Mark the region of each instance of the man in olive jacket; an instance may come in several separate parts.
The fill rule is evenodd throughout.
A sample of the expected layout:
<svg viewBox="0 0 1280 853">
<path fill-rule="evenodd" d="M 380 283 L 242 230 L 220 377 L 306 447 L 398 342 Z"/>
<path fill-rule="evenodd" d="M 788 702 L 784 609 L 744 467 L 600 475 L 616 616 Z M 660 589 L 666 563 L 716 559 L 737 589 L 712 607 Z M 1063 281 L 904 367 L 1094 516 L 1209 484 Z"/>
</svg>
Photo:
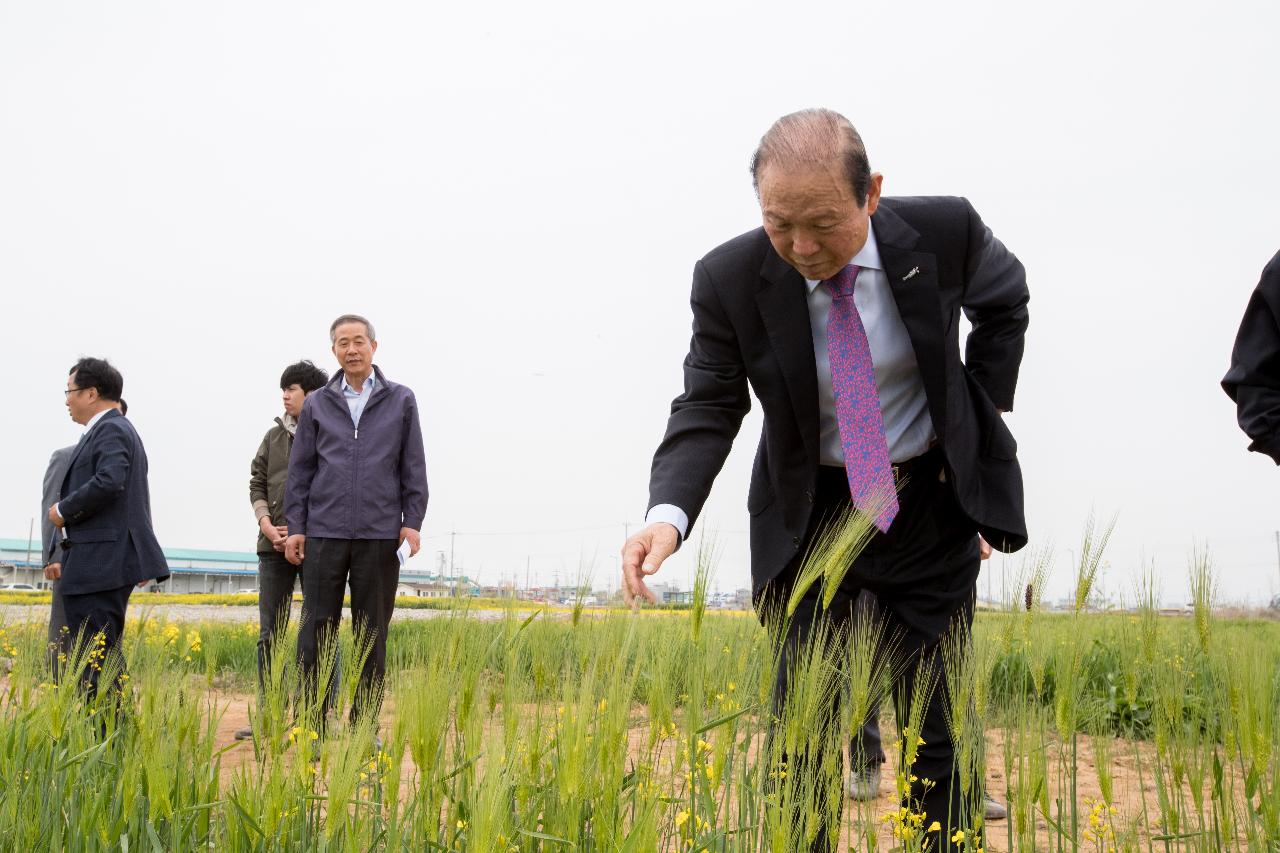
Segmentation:
<svg viewBox="0 0 1280 853">
<path fill-rule="evenodd" d="M 266 433 L 252 461 L 249 495 L 259 528 L 257 549 L 260 625 L 258 644 L 258 669 L 260 689 L 265 687 L 273 641 L 278 630 L 288 625 L 294 583 L 301 580 L 301 569 L 288 561 L 283 554 L 287 533 L 284 516 L 284 498 L 293 436 L 306 396 L 328 382 L 327 374 L 307 359 L 287 367 L 279 378 L 284 412 Z M 252 728 L 245 727 L 235 732 L 236 740 L 252 737 Z"/>
</svg>

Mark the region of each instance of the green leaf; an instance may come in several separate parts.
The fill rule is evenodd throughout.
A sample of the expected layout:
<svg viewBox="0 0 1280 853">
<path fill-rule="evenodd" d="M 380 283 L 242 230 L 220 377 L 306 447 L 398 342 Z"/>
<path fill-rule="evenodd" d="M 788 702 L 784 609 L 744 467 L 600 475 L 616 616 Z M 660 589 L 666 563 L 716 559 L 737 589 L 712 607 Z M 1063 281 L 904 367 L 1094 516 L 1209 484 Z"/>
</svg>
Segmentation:
<svg viewBox="0 0 1280 853">
<path fill-rule="evenodd" d="M 100 743 L 86 749 L 56 767 L 56 771 L 60 772 L 77 763 L 82 759 L 95 752 L 102 752 L 116 735 L 118 732 L 113 732 Z"/>
<path fill-rule="evenodd" d="M 704 724 L 694 732 L 699 735 L 725 724 L 733 720 L 754 709 L 754 704 L 742 708 L 736 711 L 714 719 Z"/>
<path fill-rule="evenodd" d="M 567 845 L 571 847 L 577 847 L 574 843 L 566 839 L 535 831 L 522 829 L 516 830 L 522 835 L 540 840 Z"/>
<path fill-rule="evenodd" d="M 149 819 L 145 825 L 148 836 L 152 844 L 154 853 L 165 853 L 165 848 L 151 821 Z"/>
<path fill-rule="evenodd" d="M 228 800 L 235 808 L 239 813 L 243 822 L 249 828 L 261 839 L 266 840 L 265 834 L 258 824 L 240 804 L 235 797 L 229 797 Z"/>
</svg>

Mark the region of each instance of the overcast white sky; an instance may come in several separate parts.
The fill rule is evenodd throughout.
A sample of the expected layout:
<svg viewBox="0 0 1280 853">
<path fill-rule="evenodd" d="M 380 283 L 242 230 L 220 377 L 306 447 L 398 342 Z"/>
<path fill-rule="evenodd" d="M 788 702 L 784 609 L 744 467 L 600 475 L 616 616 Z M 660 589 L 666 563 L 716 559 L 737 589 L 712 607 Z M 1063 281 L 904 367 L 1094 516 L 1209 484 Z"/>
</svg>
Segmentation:
<svg viewBox="0 0 1280 853">
<path fill-rule="evenodd" d="M 277 380 L 283 365 L 303 356 L 333 370 L 326 328 L 339 312 L 363 312 L 376 323 L 384 373 L 416 390 L 423 413 L 431 491 L 423 551 L 410 565 L 428 569 L 455 537 L 455 562 L 473 576 L 569 580 L 593 560 L 596 579 L 613 583 L 625 523 L 643 518 L 650 458 L 679 385 L 689 330 L 688 290 L 693 262 L 715 245 L 759 223 L 745 164 L 759 136 L 778 115 L 812 105 L 841 110 L 860 128 L 888 194 L 964 194 L 1029 271 L 1032 319 L 1012 426 L 1020 442 L 1032 542 L 1057 545 L 1059 590 L 1088 512 L 1119 514 L 1107 584 L 1121 588 L 1144 561 L 1156 565 L 1171 599 L 1184 596 L 1187 556 L 1196 542 L 1211 547 L 1225 598 L 1261 600 L 1277 591 L 1278 470 L 1247 446 L 1219 384 L 1249 292 L 1280 242 L 1279 6 L 1257 3 L 742 3 L 80 3 L 0 1 L 0 312 L 10 364 L 0 463 L 0 537 L 26 537 L 49 452 L 78 439 L 61 397 L 68 367 L 83 353 L 114 360 L 149 454 L 155 527 L 163 546 L 253 550 L 255 529 L 247 495 L 248 461 L 279 408 Z M 699 525 L 721 542 L 717 581 L 724 590 L 748 585 L 745 493 L 760 420 L 752 412 Z M 656 579 L 686 583 L 693 561 L 687 548 Z"/>
</svg>

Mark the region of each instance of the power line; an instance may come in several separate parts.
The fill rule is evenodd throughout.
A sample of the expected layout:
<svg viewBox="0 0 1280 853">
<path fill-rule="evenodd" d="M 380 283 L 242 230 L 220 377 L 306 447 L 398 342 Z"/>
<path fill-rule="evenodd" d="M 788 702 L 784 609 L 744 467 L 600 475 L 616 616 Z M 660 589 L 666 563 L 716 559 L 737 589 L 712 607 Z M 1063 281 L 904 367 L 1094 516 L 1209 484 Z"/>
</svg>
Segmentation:
<svg viewBox="0 0 1280 853">
<path fill-rule="evenodd" d="M 586 527 L 554 529 L 500 530 L 482 531 L 452 531 L 445 533 L 434 534 L 422 537 L 424 539 L 437 539 L 454 536 L 490 537 L 503 536 L 523 536 L 574 533 L 616 529 L 618 523 L 611 523 Z"/>
</svg>

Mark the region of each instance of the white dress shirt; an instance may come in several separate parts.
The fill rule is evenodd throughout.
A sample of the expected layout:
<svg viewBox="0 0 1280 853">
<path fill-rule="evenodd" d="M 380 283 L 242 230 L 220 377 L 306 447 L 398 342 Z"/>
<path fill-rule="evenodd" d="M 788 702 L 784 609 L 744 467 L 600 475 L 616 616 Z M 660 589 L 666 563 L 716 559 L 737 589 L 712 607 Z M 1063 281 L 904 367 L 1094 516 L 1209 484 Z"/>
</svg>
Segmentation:
<svg viewBox="0 0 1280 853">
<path fill-rule="evenodd" d="M 902 320 L 881 262 L 873 227 L 869 221 L 866 243 L 850 262 L 860 268 L 854 290 L 855 304 L 867 335 L 890 458 L 895 464 L 925 453 L 935 437 L 922 379 L 907 330 Z M 827 326 L 832 297 L 820 281 L 806 280 L 810 320 L 818 383 L 820 465 L 844 466 L 844 459 L 834 401 L 827 341 Z M 664 521 L 676 527 L 683 539 L 687 533 L 688 516 L 682 509 L 669 503 L 652 507 L 646 517 L 646 523 Z"/>
<path fill-rule="evenodd" d="M 348 406 L 353 422 L 354 427 L 358 430 L 359 422 L 364 408 L 374 387 L 376 379 L 375 374 L 371 373 L 364 381 L 360 392 L 355 391 L 348 383 L 346 376 L 344 372 L 341 382 L 341 389 Z"/>
</svg>

